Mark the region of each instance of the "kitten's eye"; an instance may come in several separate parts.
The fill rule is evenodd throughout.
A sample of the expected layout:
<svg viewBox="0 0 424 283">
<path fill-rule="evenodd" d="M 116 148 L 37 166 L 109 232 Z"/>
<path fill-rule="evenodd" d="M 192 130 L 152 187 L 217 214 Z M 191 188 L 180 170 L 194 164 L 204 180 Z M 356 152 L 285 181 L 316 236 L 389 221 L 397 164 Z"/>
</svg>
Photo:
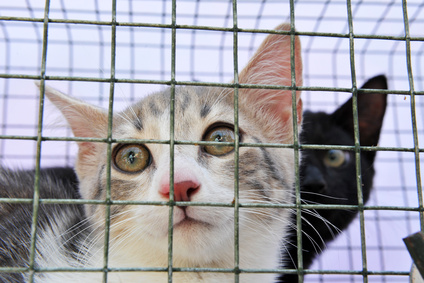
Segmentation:
<svg viewBox="0 0 424 283">
<path fill-rule="evenodd" d="M 119 169 L 125 172 L 132 173 L 140 172 L 146 168 L 151 162 L 151 157 L 150 153 L 146 147 L 142 145 L 137 145 L 127 144 L 129 145 L 117 146 L 113 158 L 113 164 Z"/>
<path fill-rule="evenodd" d="M 329 150 L 326 154 L 324 158 L 324 163 L 326 166 L 336 168 L 341 166 L 347 162 L 349 161 L 349 157 L 350 157 L 349 153 L 341 150 Z"/>
<path fill-rule="evenodd" d="M 203 139 L 204 141 L 223 142 L 234 142 L 235 138 L 233 129 L 230 128 L 225 126 L 221 126 L 210 129 L 206 134 L 205 134 Z M 219 156 L 224 155 L 234 150 L 234 146 L 224 145 L 222 146 L 205 146 L 204 149 L 206 152 L 212 155 Z"/>
</svg>

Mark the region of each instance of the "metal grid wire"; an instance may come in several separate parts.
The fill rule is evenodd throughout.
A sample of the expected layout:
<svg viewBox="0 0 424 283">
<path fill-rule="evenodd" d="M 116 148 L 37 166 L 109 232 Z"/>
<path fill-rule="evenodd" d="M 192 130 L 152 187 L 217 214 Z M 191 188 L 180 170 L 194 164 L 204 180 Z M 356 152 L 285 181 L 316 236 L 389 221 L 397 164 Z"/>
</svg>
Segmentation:
<svg viewBox="0 0 424 283">
<path fill-rule="evenodd" d="M 41 167 L 73 165 L 76 147 L 68 129 L 50 126 L 55 119 L 45 108 L 42 94 L 38 100 L 32 80 L 42 80 L 41 95 L 45 83 L 88 101 L 109 108 L 109 120 L 113 109 L 122 109 L 127 103 L 155 90 L 171 87 L 172 93 L 176 85 L 209 85 L 234 87 L 236 94 L 239 86 L 227 83 L 233 80 L 237 82 L 238 73 L 266 35 L 280 22 L 290 22 L 300 37 L 303 49 L 304 77 L 303 96 L 305 109 L 332 111 L 351 95 L 355 99 L 358 86 L 373 75 L 384 73 L 388 76 L 390 91 L 388 107 L 379 147 L 361 147 L 361 150 L 377 150 L 375 186 L 370 200 L 364 208 L 359 200 L 359 216 L 347 231 L 336 240 L 310 270 L 304 270 L 306 282 L 407 282 L 411 260 L 400 238 L 424 228 L 420 157 L 423 151 L 418 141 L 423 136 L 424 102 L 420 95 L 424 95 L 424 2 L 395 0 L 353 1 L 332 0 L 308 1 L 242 1 L 218 0 L 214 1 L 72 0 L 23 0 L 0 3 L 0 126 L 0 158 L 4 166 L 36 168 L 36 175 Z M 172 267 L 172 244 L 170 248 L 169 269 L 140 269 L 168 271 L 170 283 L 174 272 L 206 269 L 185 269 Z M 170 144 L 172 167 L 174 145 L 195 143 L 174 140 L 172 127 L 169 141 L 144 141 Z M 33 203 L 35 221 L 39 203 L 58 202 L 39 199 L 36 179 L 34 200 L 25 200 Z M 115 272 L 107 266 L 108 240 L 106 235 L 104 254 L 104 277 L 106 282 L 108 272 Z M 342 148 L 354 150 L 358 159 L 360 150 L 356 126 L 355 146 Z M 89 139 L 98 142 L 108 142 L 110 154 L 111 128 L 107 139 Z M 322 145 L 300 145 L 300 148 L 330 148 Z M 238 268 L 236 231 L 236 268 L 217 272 L 235 272 Z M 236 199 L 234 206 L 236 220 L 240 204 Z M 34 225 L 32 242 L 34 247 L 36 229 Z M 110 200 L 110 189 L 105 202 L 118 203 Z M 102 201 L 79 201 L 86 203 L 106 203 Z M 235 195 L 239 191 L 235 176 Z M 174 205 L 170 205 L 170 224 Z M 296 206 L 301 206 L 298 191 Z M 35 270 L 33 264 L 28 269 L 32 274 Z M 304 209 L 320 206 L 303 205 Z M 168 239 L 172 243 L 172 228 Z M 236 140 L 235 153 L 240 144 Z M 360 180 L 360 166 L 356 169 Z"/>
</svg>

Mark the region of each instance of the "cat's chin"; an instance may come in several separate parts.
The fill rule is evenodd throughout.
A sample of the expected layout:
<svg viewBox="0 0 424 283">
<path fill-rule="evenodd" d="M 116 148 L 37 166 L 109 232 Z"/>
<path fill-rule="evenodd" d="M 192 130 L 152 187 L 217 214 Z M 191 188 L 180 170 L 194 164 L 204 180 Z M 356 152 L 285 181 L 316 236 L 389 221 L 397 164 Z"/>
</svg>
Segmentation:
<svg viewBox="0 0 424 283">
<path fill-rule="evenodd" d="M 193 206 L 181 207 L 177 206 L 173 208 L 173 223 L 172 228 L 175 240 L 187 241 L 186 239 L 208 238 L 210 234 L 213 234 L 221 230 L 223 226 L 233 227 L 233 219 L 228 211 L 219 211 L 221 210 L 213 207 L 203 207 Z M 141 228 L 143 232 L 147 234 L 151 237 L 159 241 L 168 241 L 169 225 L 169 207 L 153 207 L 143 211 L 139 214 L 144 216 L 135 216 L 139 221 L 133 225 Z"/>
<path fill-rule="evenodd" d="M 208 207 L 188 206 L 184 208 L 176 206 L 173 210 L 173 224 L 172 228 L 175 259 L 179 262 L 190 262 L 190 264 L 199 263 L 205 264 L 212 259 L 219 260 L 219 250 L 222 245 L 221 241 L 228 242 L 228 249 L 232 251 L 231 240 L 234 236 L 232 228 L 233 219 L 231 217 L 227 218 L 216 214 L 217 209 L 212 207 Z M 168 243 L 169 223 L 168 221 L 169 207 L 157 207 L 156 214 L 153 213 L 149 215 L 161 216 L 150 220 L 150 225 L 142 225 L 139 227 L 150 227 L 150 229 L 143 231 L 148 233 L 150 238 L 149 245 L 153 248 L 166 254 L 168 250 Z M 210 255 L 207 257 L 203 256 L 206 254 Z"/>
</svg>

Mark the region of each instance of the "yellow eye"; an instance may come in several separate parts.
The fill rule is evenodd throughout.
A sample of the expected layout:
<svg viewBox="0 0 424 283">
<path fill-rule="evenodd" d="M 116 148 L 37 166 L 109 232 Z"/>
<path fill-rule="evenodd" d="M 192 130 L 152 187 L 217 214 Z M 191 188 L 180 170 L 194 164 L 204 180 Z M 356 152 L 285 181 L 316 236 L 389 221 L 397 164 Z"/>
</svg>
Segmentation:
<svg viewBox="0 0 424 283">
<path fill-rule="evenodd" d="M 341 166 L 347 162 L 348 160 L 349 162 L 349 153 L 341 150 L 329 150 L 326 154 L 324 158 L 324 163 L 326 166 L 336 168 Z"/>
<path fill-rule="evenodd" d="M 129 145 L 124 145 L 116 147 L 115 153 L 113 156 L 113 164 L 119 169 L 125 172 L 132 173 L 140 172 L 149 166 L 151 162 L 151 157 L 150 153 L 146 147 L 142 145 L 137 145 L 127 144 Z"/>
<path fill-rule="evenodd" d="M 233 129 L 230 128 L 225 126 L 219 126 L 221 127 L 217 127 L 213 128 L 206 133 L 203 139 L 204 141 L 223 142 L 234 142 L 235 138 Z M 226 145 L 218 146 L 212 145 L 210 146 L 205 146 L 204 149 L 206 152 L 212 155 L 219 156 L 224 155 L 232 151 L 233 151 L 234 147 L 232 146 Z"/>
</svg>

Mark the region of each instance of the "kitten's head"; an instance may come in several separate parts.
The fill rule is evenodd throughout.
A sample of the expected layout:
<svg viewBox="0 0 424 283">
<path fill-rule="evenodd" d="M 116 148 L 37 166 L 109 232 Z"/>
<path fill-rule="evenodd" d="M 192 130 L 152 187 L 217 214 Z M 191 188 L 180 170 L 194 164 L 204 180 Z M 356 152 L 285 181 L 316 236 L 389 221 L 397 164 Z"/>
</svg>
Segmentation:
<svg viewBox="0 0 424 283">
<path fill-rule="evenodd" d="M 309 149 L 302 152 L 302 160 L 300 172 L 301 199 L 307 204 L 339 204 L 356 205 L 358 201 L 356 165 L 354 151 L 334 149 L 328 150 L 313 150 Z M 311 266 L 315 257 L 325 249 L 325 244 L 335 238 L 339 232 L 347 227 L 357 214 L 358 210 L 329 208 L 325 209 L 302 210 L 302 251 L 303 267 L 307 269 Z M 325 145 L 354 145 L 353 105 L 351 98 L 348 101 L 331 114 L 320 112 L 305 111 L 303 119 L 303 129 L 300 140 L 302 144 Z M 357 104 L 360 142 L 360 146 L 372 146 L 377 145 L 386 108 L 386 101 L 387 95 L 383 93 L 366 93 L 359 90 L 357 96 Z M 374 151 L 361 151 L 361 163 L 362 191 L 364 203 L 368 200 L 372 186 L 374 171 L 373 163 L 375 155 Z M 387 89 L 387 82 L 385 76 L 377 76 L 367 81 L 362 87 L 366 89 Z M 290 241 L 293 245 L 289 250 L 291 259 L 288 263 L 288 268 L 296 268 L 298 262 L 297 251 L 297 235 L 293 231 Z M 279 282 L 297 282 L 298 274 L 285 274 L 280 276 Z M 293 217 L 293 225 L 296 225 L 296 217 Z M 282 250 L 283 255 L 288 252 L 286 250 Z"/>
<path fill-rule="evenodd" d="M 304 152 L 304 158 L 301 171 L 302 198 L 317 203 L 357 204 L 356 172 L 354 151 L 333 150 L 308 150 Z M 309 144 L 340 145 L 354 145 L 354 129 L 352 99 L 350 99 L 332 114 L 305 112 L 304 121 L 304 131 L 301 137 L 302 142 Z M 366 93 L 359 91 L 357 97 L 359 140 L 361 146 L 377 146 L 387 103 L 387 93 Z M 373 163 L 376 151 L 361 151 L 362 187 L 364 202 L 368 200 L 371 189 L 374 172 Z M 320 210 L 320 214 L 328 214 L 328 219 L 333 223 L 349 223 L 349 218 L 353 218 L 355 214 L 349 212 L 343 213 L 332 213 L 328 210 Z M 387 89 L 387 82 L 385 76 L 378 76 L 368 80 L 361 89 Z M 342 221 L 334 221 L 329 218 L 338 215 Z"/>
<path fill-rule="evenodd" d="M 174 201 L 234 204 L 235 152 L 233 145 L 186 145 L 176 142 L 172 159 L 170 149 L 170 105 L 171 89 L 151 95 L 121 112 L 113 115 L 112 136 L 113 140 L 130 139 L 134 141 L 111 143 L 111 176 L 110 191 L 112 200 L 149 201 L 168 201 L 170 192 L 170 165 L 173 159 Z M 293 143 L 292 102 L 292 90 L 262 89 L 258 87 L 239 88 L 239 134 L 234 131 L 234 89 L 214 87 L 175 87 L 175 107 L 174 140 L 179 141 L 196 141 L 235 142 L 236 138 L 245 143 Z M 202 264 L 230 259 L 234 253 L 234 207 L 188 206 L 176 205 L 173 212 L 174 259 L 183 262 Z M 286 148 L 243 147 L 239 147 L 239 189 L 241 202 L 272 203 L 291 203 L 294 175 L 294 154 L 292 149 Z M 169 207 L 161 205 L 111 205 L 111 240 L 117 242 L 130 243 L 132 247 L 137 247 L 137 243 L 148 242 L 157 254 L 167 255 Z M 290 35 L 269 35 L 246 67 L 240 74 L 239 83 L 248 84 L 291 85 Z M 65 95 L 46 86 L 46 95 L 62 112 L 77 137 L 108 138 L 108 115 L 106 111 Z M 107 173 L 108 143 L 80 141 L 76 169 L 80 182 L 81 195 L 86 199 L 105 200 L 107 187 L 106 177 Z M 288 222 L 277 218 L 282 216 L 288 218 L 288 212 L 277 209 L 240 208 L 240 241 L 266 241 L 273 235 L 277 244 Z M 97 226 L 104 226 L 104 205 L 90 205 L 86 210 Z M 300 44 L 296 37 L 294 44 L 296 86 L 302 85 L 301 73 Z M 299 126 L 302 116 L 300 94 L 296 93 L 294 103 Z M 137 140 L 160 140 L 166 142 L 156 143 L 141 143 Z M 276 29 L 289 31 L 289 26 L 281 25 Z"/>
</svg>

